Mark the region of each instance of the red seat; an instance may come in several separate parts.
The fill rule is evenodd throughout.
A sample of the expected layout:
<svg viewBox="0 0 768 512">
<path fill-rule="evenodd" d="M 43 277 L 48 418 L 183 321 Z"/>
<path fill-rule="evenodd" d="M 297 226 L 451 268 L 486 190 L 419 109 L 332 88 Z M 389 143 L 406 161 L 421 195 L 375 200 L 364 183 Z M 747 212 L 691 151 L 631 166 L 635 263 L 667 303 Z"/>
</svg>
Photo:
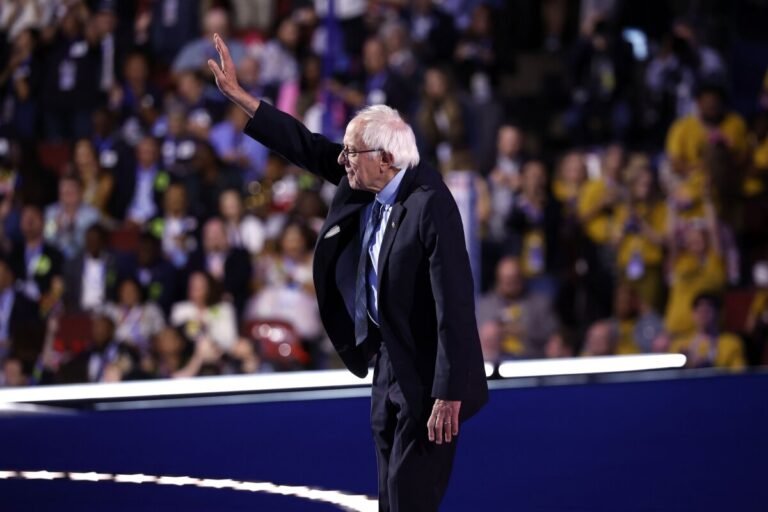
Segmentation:
<svg viewBox="0 0 768 512">
<path fill-rule="evenodd" d="M 309 361 L 309 356 L 302 346 L 300 338 L 291 324 L 281 320 L 271 319 L 261 319 L 247 322 L 244 335 L 258 344 L 260 355 L 262 359 L 274 365 L 276 369 L 285 370 L 295 369 L 299 366 L 306 365 Z"/>
<path fill-rule="evenodd" d="M 140 231 L 135 227 L 129 226 L 131 227 L 121 227 L 113 231 L 110 238 L 110 247 L 119 252 L 130 253 L 134 253 L 138 250 L 140 239 Z"/>
<path fill-rule="evenodd" d="M 742 334 L 745 332 L 745 327 L 746 321 L 751 304 L 754 297 L 754 289 L 737 289 L 726 292 L 723 303 L 723 326 L 726 331 Z"/>
<path fill-rule="evenodd" d="M 69 144 L 58 142 L 40 142 L 37 147 L 39 160 L 42 166 L 55 172 L 60 176 L 66 173 L 71 161 L 71 149 Z"/>
<path fill-rule="evenodd" d="M 54 351 L 61 355 L 65 360 L 70 358 L 82 351 L 88 346 L 91 338 L 91 316 L 86 313 L 68 313 L 60 316 L 57 321 L 57 326 L 53 340 L 53 345 Z"/>
</svg>

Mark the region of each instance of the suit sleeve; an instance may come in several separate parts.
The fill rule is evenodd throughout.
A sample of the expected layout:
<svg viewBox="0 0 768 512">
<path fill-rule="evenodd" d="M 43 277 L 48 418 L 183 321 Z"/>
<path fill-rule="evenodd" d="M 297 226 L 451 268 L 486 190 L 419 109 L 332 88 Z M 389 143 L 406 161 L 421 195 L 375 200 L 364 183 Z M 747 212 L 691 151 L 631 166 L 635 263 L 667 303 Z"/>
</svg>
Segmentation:
<svg viewBox="0 0 768 512">
<path fill-rule="evenodd" d="M 478 355 L 480 344 L 475 316 L 474 295 L 474 286 L 464 239 L 463 229 L 457 206 L 447 190 L 433 194 L 426 203 L 420 228 L 429 258 L 429 274 L 434 299 L 438 332 L 438 341 L 432 397 L 446 400 L 463 400 L 468 398 L 470 373 L 483 370 L 472 366 L 481 365 Z"/>
<path fill-rule="evenodd" d="M 252 117 L 245 126 L 244 133 L 284 157 L 292 163 L 335 184 L 339 182 L 345 174 L 344 168 L 337 161 L 338 156 L 342 149 L 342 145 L 332 142 L 322 135 L 310 132 L 303 124 L 289 115 L 262 101 Z"/>
</svg>

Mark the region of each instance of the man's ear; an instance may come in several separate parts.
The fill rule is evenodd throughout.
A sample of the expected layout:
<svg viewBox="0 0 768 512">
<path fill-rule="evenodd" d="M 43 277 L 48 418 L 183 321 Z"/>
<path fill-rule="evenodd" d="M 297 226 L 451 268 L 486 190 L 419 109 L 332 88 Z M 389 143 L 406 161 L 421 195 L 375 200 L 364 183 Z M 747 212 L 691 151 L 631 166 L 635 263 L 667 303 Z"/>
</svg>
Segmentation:
<svg viewBox="0 0 768 512">
<path fill-rule="evenodd" d="M 393 160 L 391 153 L 385 151 L 381 151 L 380 167 L 381 167 L 383 171 L 390 168 L 392 166 Z"/>
</svg>

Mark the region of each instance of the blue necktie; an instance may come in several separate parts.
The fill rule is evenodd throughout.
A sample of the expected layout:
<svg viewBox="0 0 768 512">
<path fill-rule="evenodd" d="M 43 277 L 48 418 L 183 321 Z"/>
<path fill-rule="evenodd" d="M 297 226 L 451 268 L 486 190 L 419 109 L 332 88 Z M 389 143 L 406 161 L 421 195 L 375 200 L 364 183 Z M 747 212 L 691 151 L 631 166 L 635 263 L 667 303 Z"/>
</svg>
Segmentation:
<svg viewBox="0 0 768 512">
<path fill-rule="evenodd" d="M 369 250 L 372 236 L 380 222 L 383 204 L 377 200 L 374 200 L 371 214 L 366 226 L 361 246 L 361 252 L 358 264 L 356 280 L 355 315 L 355 337 L 357 346 L 363 343 L 367 337 L 368 331 L 368 305 L 367 282 L 368 266 L 370 263 Z"/>
</svg>

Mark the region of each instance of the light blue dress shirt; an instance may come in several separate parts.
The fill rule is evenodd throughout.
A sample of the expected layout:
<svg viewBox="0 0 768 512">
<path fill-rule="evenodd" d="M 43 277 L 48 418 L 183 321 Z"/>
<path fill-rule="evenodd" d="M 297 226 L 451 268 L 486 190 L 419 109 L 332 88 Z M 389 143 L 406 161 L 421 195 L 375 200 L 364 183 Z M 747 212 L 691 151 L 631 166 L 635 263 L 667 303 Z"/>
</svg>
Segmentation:
<svg viewBox="0 0 768 512">
<path fill-rule="evenodd" d="M 378 325 L 379 321 L 378 310 L 378 267 L 379 255 L 387 225 L 399 188 L 406 171 L 400 170 L 376 196 L 376 200 L 382 204 L 381 220 L 371 236 L 371 243 L 368 249 L 371 262 L 368 270 L 367 281 L 368 309 L 372 320 Z M 361 219 L 361 233 L 364 232 L 365 227 L 370 218 L 373 206 L 373 202 L 364 209 L 364 213 Z"/>
</svg>

